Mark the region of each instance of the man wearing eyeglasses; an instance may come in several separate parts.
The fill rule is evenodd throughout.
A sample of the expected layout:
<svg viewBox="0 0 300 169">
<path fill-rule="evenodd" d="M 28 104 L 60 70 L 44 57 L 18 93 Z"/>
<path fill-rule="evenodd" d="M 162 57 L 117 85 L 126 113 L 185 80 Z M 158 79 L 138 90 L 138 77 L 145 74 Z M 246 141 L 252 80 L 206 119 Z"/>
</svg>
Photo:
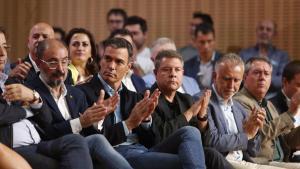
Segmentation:
<svg viewBox="0 0 300 169">
<path fill-rule="evenodd" d="M 9 75 L 9 82 L 7 83 L 16 83 L 14 82 L 22 83 L 26 83 L 34 79 L 38 75 L 40 71 L 38 67 L 37 66 L 37 62 L 39 61 L 36 56 L 36 48 L 39 42 L 40 42 L 46 39 L 53 39 L 54 37 L 54 32 L 52 26 L 47 23 L 41 22 L 36 24 L 31 28 L 31 29 L 29 33 L 27 46 L 29 50 L 29 54 L 23 60 L 19 59 L 18 59 L 17 63 L 12 64 L 11 67 L 12 69 Z M 68 77 L 65 82 L 68 84 L 72 84 L 70 73 L 68 73 Z"/>
<path fill-rule="evenodd" d="M 80 90 L 70 85 L 66 85 L 64 82 L 67 76 L 68 70 L 69 58 L 67 49 L 63 43 L 57 40 L 52 39 L 48 39 L 39 43 L 37 47 L 36 54 L 38 61 L 36 62 L 40 72 L 39 76 L 27 84 L 38 92 L 39 92 L 44 102 L 48 105 L 51 110 L 52 121 L 44 124 L 40 126 L 48 133 L 47 137 L 51 139 L 59 137 L 70 133 L 79 134 L 86 136 L 85 139 L 89 147 L 91 155 L 97 167 L 111 168 L 130 169 L 132 168 L 126 160 L 118 153 L 117 153 L 105 138 L 105 137 L 97 133 L 98 128 L 101 128 L 101 121 L 103 120 L 107 113 L 111 111 L 118 100 L 118 96 L 116 95 L 110 99 L 104 100 L 104 92 L 100 92 L 102 93 L 97 103 L 88 108 L 85 96 Z"/>
</svg>

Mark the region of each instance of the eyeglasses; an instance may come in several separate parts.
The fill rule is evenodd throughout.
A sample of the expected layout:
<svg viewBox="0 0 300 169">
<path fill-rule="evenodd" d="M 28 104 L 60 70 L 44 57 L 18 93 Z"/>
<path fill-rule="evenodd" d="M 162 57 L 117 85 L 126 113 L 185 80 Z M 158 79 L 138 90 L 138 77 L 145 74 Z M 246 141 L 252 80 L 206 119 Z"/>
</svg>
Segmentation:
<svg viewBox="0 0 300 169">
<path fill-rule="evenodd" d="M 67 67 L 70 63 L 70 61 L 67 57 L 66 59 L 64 59 L 60 61 L 46 61 L 42 59 L 40 59 L 43 63 L 48 64 L 46 65 L 50 68 L 48 69 L 55 69 L 59 66 L 60 62 L 63 67 Z"/>
</svg>

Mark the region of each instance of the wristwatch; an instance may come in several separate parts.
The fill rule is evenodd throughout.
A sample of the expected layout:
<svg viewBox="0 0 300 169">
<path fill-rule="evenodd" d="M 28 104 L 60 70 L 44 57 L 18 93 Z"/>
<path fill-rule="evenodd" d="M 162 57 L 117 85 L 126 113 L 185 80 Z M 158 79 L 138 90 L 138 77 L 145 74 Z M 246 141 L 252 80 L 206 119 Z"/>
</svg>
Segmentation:
<svg viewBox="0 0 300 169">
<path fill-rule="evenodd" d="M 206 114 L 202 117 L 199 117 L 197 114 L 197 119 L 200 121 L 207 121 L 208 117 L 208 114 Z"/>
<path fill-rule="evenodd" d="M 36 101 L 40 99 L 40 95 L 39 94 L 36 90 L 31 90 L 33 91 L 33 95 L 34 99 L 30 102 L 33 103 Z"/>
</svg>

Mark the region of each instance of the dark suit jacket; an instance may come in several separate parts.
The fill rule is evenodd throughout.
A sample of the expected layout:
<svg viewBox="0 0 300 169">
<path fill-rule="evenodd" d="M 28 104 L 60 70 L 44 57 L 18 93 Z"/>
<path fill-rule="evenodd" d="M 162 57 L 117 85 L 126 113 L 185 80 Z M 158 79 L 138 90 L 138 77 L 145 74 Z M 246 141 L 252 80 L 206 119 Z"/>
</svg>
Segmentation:
<svg viewBox="0 0 300 169">
<path fill-rule="evenodd" d="M 114 117 L 114 113 L 112 113 L 108 116 L 107 116 L 104 122 L 104 134 L 108 140 L 113 146 L 122 143 L 126 141 L 126 137 L 123 126 L 122 122 L 117 123 L 113 124 Z M 129 91 L 123 84 L 123 88 L 120 92 L 120 100 L 121 112 L 123 120 L 126 120 L 131 112 L 136 103 L 141 100 L 143 96 L 136 93 Z M 92 105 L 95 101 L 96 102 L 100 94 L 100 89 L 104 89 L 103 85 L 97 75 L 96 75 L 88 82 L 78 86 L 86 95 L 88 103 L 88 105 Z M 137 134 L 139 138 L 139 142 L 145 146 L 149 147 L 153 145 L 153 133 L 149 130 L 145 130 L 143 127 L 139 126 L 132 131 Z M 109 97 L 109 93 L 105 93 L 105 99 Z"/>
<path fill-rule="evenodd" d="M 13 144 L 13 129 L 12 124 L 26 118 L 26 111 L 21 107 L 17 105 L 11 105 L 7 104 L 6 100 L 3 99 L 2 95 L 2 91 L 0 88 L 0 142 L 12 148 Z M 45 133 L 37 124 L 45 123 L 47 124 L 49 119 L 50 121 L 51 119 L 52 118 L 48 116 L 49 112 L 48 108 L 44 103 L 40 109 L 31 109 L 35 115 L 35 116 L 32 117 L 28 119 L 30 120 L 34 120 L 38 123 L 33 123 L 37 130 L 40 134 Z"/>
<path fill-rule="evenodd" d="M 161 94 L 159 98 L 158 104 L 153 114 L 152 113 L 153 122 L 152 129 L 155 135 L 155 142 L 156 144 L 160 142 L 166 138 L 178 129 L 185 126 L 190 126 L 188 125 L 194 126 L 198 128 L 197 123 L 197 118 L 192 118 L 189 123 L 183 114 L 184 112 L 190 108 L 193 103 L 193 99 L 189 94 L 185 94 L 178 92 L 177 91 L 174 100 L 178 104 L 179 110 L 180 113 L 176 114 L 175 113 L 171 113 L 170 109 L 174 109 L 173 107 L 169 107 L 167 102 L 164 96 Z M 152 92 L 157 88 L 157 84 L 155 83 L 151 88 L 151 92 Z"/>
<path fill-rule="evenodd" d="M 289 108 L 288 107 L 286 98 L 282 92 L 281 89 L 274 97 L 270 99 L 270 100 L 276 108 L 278 113 L 281 114 L 288 111 Z"/>
<path fill-rule="evenodd" d="M 143 93 L 146 89 L 146 85 L 144 80 L 140 77 L 134 74 L 131 75 L 131 80 L 135 88 L 138 93 Z"/>
<path fill-rule="evenodd" d="M 255 138 L 248 141 L 247 135 L 243 130 L 243 123 L 247 117 L 247 113 L 239 103 L 233 100 L 233 104 L 232 109 L 235 119 L 238 131 L 238 134 L 229 134 L 227 130 L 227 125 L 216 94 L 214 90 L 212 90 L 211 100 L 209 104 L 208 113 L 208 124 L 209 126 L 204 135 L 204 144 L 209 147 L 213 147 L 217 149 L 217 150 L 225 155 L 231 151 L 239 150 L 243 150 L 244 158 L 247 161 L 252 161 L 247 157 L 252 156 L 256 156 L 260 150 L 260 146 L 261 142 L 260 133 Z"/>
<path fill-rule="evenodd" d="M 38 73 L 36 73 L 33 67 L 33 65 L 29 58 L 29 55 L 27 55 L 22 61 L 22 62 L 26 62 L 25 61 L 31 64 L 32 67 L 31 68 L 28 73 L 26 77 L 26 79 L 22 80 L 22 81 L 18 79 L 9 77 L 8 81 L 8 85 L 10 83 L 22 83 L 26 84 L 31 82 L 32 81 L 36 79 L 37 76 L 38 78 Z M 71 72 L 72 71 L 68 70 L 68 74 L 66 80 L 65 79 L 65 84 L 69 84 L 69 85 L 73 84 Z M 15 63 L 11 64 L 11 69 L 15 68 L 17 64 L 18 63 Z"/>
<path fill-rule="evenodd" d="M 198 76 L 197 75 L 200 70 L 199 67 L 201 62 L 199 56 L 196 56 L 189 60 L 184 63 L 184 75 L 194 78 L 198 83 L 199 84 L 200 84 L 198 80 Z M 220 58 L 221 58 L 222 54 L 218 52 L 216 52 L 214 60 L 212 60 L 213 66 L 214 66 L 216 61 Z M 203 89 L 203 86 L 199 85 L 200 89 Z"/>
<path fill-rule="evenodd" d="M 42 124 L 41 127 L 48 133 L 48 137 L 44 138 L 47 139 L 51 139 L 59 137 L 68 134 L 72 133 L 71 125 L 70 124 L 70 120 L 65 120 L 61 114 L 57 105 L 50 92 L 43 82 L 41 80 L 38 76 L 35 80 L 31 81 L 31 83 L 28 83 L 29 87 L 36 90 L 40 95 L 42 98 L 44 102 L 50 109 L 51 110 L 50 115 L 52 119 L 50 122 L 52 124 Z M 83 113 L 87 108 L 87 104 L 84 93 L 78 89 L 70 85 L 66 85 L 67 91 L 66 99 L 71 118 L 72 119 L 78 118 L 79 117 L 79 113 Z M 95 130 L 91 127 L 82 130 L 81 134 L 83 135 L 87 135 L 96 133 L 97 131 Z"/>
</svg>

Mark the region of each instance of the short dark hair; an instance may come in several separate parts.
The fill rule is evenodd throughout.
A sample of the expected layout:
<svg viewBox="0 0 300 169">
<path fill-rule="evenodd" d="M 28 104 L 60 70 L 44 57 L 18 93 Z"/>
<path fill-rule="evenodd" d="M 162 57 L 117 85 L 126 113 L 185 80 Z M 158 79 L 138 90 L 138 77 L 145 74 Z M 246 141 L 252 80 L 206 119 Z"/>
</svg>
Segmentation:
<svg viewBox="0 0 300 169">
<path fill-rule="evenodd" d="M 210 33 L 212 33 L 215 37 L 215 31 L 212 25 L 207 23 L 201 23 L 203 24 L 199 24 L 196 28 L 194 34 L 195 32 L 194 36 L 197 37 L 198 33 L 198 32 L 202 32 L 201 33 L 206 35 Z"/>
<path fill-rule="evenodd" d="M 112 8 L 112 10 L 111 8 L 107 14 L 107 18 L 106 18 L 108 22 L 108 20 L 109 16 L 113 14 L 116 15 L 121 15 L 122 16 L 124 21 L 127 19 L 127 15 L 126 11 L 120 8 Z"/>
<path fill-rule="evenodd" d="M 285 78 L 289 83 L 292 79 L 293 81 L 294 76 L 300 73 L 300 60 L 296 60 L 289 62 L 285 67 L 283 71 L 282 78 Z"/>
<path fill-rule="evenodd" d="M 66 35 L 65 31 L 60 27 L 53 27 L 53 29 L 55 33 L 59 33 L 61 36 L 61 40 L 64 40 Z"/>
<path fill-rule="evenodd" d="M 72 38 L 74 34 L 79 33 L 87 35 L 89 39 L 91 47 L 91 60 L 87 63 L 86 67 L 89 73 L 93 74 L 97 72 L 98 72 L 98 68 L 97 64 L 99 60 L 97 56 L 97 50 L 95 41 L 93 36 L 91 32 L 86 29 L 82 28 L 72 28 L 68 33 L 65 39 L 66 45 L 69 46 Z"/>
<path fill-rule="evenodd" d="M 244 71 L 246 75 L 248 73 L 253 63 L 253 62 L 258 61 L 259 61 L 267 63 L 272 69 L 272 64 L 270 60 L 266 57 L 260 56 L 257 56 L 253 57 L 246 61 L 245 66 L 245 71 Z"/>
<path fill-rule="evenodd" d="M 173 50 L 163 50 L 159 52 L 156 57 L 154 62 L 155 68 L 157 71 L 160 66 L 161 62 L 163 58 L 176 58 L 180 60 L 183 65 L 184 62 L 182 56 L 177 51 Z"/>
<path fill-rule="evenodd" d="M 43 59 L 44 54 L 47 49 L 49 48 L 49 44 L 56 42 L 57 43 L 63 47 L 67 50 L 67 47 L 63 41 L 55 39 L 46 39 L 44 40 L 40 42 L 39 41 L 36 49 L 36 55 L 38 59 Z"/>
<path fill-rule="evenodd" d="M 112 31 L 109 37 L 110 38 L 112 38 L 116 36 L 116 35 L 127 36 L 131 36 L 129 37 L 133 38 L 132 34 L 126 29 L 116 29 L 118 30 L 114 30 L 113 33 Z"/>
<path fill-rule="evenodd" d="M 214 25 L 212 17 L 208 14 L 200 12 L 201 11 L 198 11 L 193 13 L 193 18 L 198 18 L 202 20 L 204 22 L 202 23 L 207 23 L 213 26 Z"/>
<path fill-rule="evenodd" d="M 130 61 L 132 56 L 133 56 L 133 48 L 131 44 L 126 40 L 122 38 L 112 38 L 105 40 L 103 43 L 103 47 L 104 51 L 105 51 L 107 47 L 111 47 L 117 49 L 122 48 L 126 48 L 128 52 L 128 57 L 129 55 L 128 61 Z"/>
<path fill-rule="evenodd" d="M 128 17 L 125 23 L 124 27 L 128 25 L 130 25 L 139 24 L 143 33 L 146 33 L 148 30 L 147 24 L 146 20 L 141 17 L 137 16 L 130 16 L 132 17 Z"/>
</svg>

